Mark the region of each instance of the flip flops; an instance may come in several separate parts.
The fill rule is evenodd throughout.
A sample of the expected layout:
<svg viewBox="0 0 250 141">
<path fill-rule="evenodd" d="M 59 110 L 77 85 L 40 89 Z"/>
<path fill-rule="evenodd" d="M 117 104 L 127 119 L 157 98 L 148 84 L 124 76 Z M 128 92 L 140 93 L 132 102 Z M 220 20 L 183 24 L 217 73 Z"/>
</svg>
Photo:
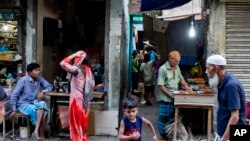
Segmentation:
<svg viewBox="0 0 250 141">
<path fill-rule="evenodd" d="M 31 137 L 31 141 L 40 141 L 42 139 L 39 137 L 40 136 L 34 133 L 32 133 Z"/>
</svg>

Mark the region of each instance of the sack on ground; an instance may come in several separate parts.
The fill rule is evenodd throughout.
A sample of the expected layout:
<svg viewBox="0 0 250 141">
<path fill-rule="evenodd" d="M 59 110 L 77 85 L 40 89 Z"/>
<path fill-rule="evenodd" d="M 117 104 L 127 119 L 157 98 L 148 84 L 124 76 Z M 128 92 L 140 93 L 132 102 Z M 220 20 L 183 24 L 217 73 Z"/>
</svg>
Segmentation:
<svg viewBox="0 0 250 141">
<path fill-rule="evenodd" d="M 182 121 L 181 119 L 183 118 L 179 118 L 177 124 L 177 134 L 176 139 L 182 141 L 187 141 L 189 136 L 187 130 L 186 131 L 184 124 L 183 126 Z M 165 125 L 165 132 L 169 140 L 171 141 L 173 140 L 174 132 L 174 121 L 170 122 L 170 123 Z"/>
</svg>

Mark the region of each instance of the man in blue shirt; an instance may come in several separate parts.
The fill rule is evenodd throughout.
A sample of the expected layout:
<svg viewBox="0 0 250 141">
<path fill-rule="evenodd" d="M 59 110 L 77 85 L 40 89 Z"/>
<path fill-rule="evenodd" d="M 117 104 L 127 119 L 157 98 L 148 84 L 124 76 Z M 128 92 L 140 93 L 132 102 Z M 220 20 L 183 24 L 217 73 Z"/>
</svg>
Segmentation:
<svg viewBox="0 0 250 141">
<path fill-rule="evenodd" d="M 233 75 L 226 71 L 226 59 L 220 55 L 213 55 L 209 57 L 208 56 L 206 63 L 206 72 L 209 79 L 210 79 L 217 76 L 219 82 L 217 88 L 218 86 L 218 99 L 217 120 L 217 132 L 214 141 L 225 141 L 229 140 L 230 136 L 230 125 L 235 125 L 239 124 L 241 125 L 246 124 L 246 110 L 245 106 L 246 102 L 244 90 L 242 86 L 240 81 Z"/>
<path fill-rule="evenodd" d="M 32 135 L 32 138 L 36 140 L 45 140 L 44 133 L 44 128 L 46 121 L 46 117 L 48 109 L 46 102 L 44 100 L 44 94 L 45 94 L 53 90 L 53 86 L 49 83 L 42 77 L 40 75 L 40 65 L 36 63 L 31 63 L 27 65 L 27 70 L 28 74 L 19 79 L 15 88 L 11 96 L 11 100 L 13 111 L 11 114 L 12 117 L 18 111 L 30 117 L 32 123 L 35 127 L 34 131 Z M 43 90 L 40 92 L 41 87 Z"/>
</svg>

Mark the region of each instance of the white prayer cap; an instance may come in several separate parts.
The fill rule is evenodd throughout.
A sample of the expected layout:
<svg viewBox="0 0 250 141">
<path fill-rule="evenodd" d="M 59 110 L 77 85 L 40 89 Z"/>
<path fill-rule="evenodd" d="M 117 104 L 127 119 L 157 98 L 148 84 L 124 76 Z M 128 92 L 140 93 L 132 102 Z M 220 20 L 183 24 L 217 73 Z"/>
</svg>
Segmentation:
<svg viewBox="0 0 250 141">
<path fill-rule="evenodd" d="M 223 65 L 223 66 L 227 65 L 226 60 L 223 56 L 219 55 L 212 55 L 208 57 L 206 61 L 207 63 L 215 65 Z"/>
</svg>

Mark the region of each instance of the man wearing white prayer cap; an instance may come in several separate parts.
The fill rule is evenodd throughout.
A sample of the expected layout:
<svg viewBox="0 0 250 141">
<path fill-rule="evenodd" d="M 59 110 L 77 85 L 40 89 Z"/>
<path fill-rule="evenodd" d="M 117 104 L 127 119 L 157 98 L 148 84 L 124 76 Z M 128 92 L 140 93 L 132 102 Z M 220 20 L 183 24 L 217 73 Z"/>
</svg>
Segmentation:
<svg viewBox="0 0 250 141">
<path fill-rule="evenodd" d="M 242 85 L 240 81 L 233 75 L 226 71 L 226 67 L 227 63 L 225 58 L 223 56 L 219 55 L 212 55 L 207 58 L 206 65 L 206 73 L 209 79 L 211 79 L 215 77 L 218 77 L 218 95 L 217 124 L 217 128 L 215 137 L 214 141 L 226 141 L 230 139 L 230 125 L 242 125 L 246 124 L 246 110 L 245 105 L 246 103 L 244 90 Z"/>
</svg>

